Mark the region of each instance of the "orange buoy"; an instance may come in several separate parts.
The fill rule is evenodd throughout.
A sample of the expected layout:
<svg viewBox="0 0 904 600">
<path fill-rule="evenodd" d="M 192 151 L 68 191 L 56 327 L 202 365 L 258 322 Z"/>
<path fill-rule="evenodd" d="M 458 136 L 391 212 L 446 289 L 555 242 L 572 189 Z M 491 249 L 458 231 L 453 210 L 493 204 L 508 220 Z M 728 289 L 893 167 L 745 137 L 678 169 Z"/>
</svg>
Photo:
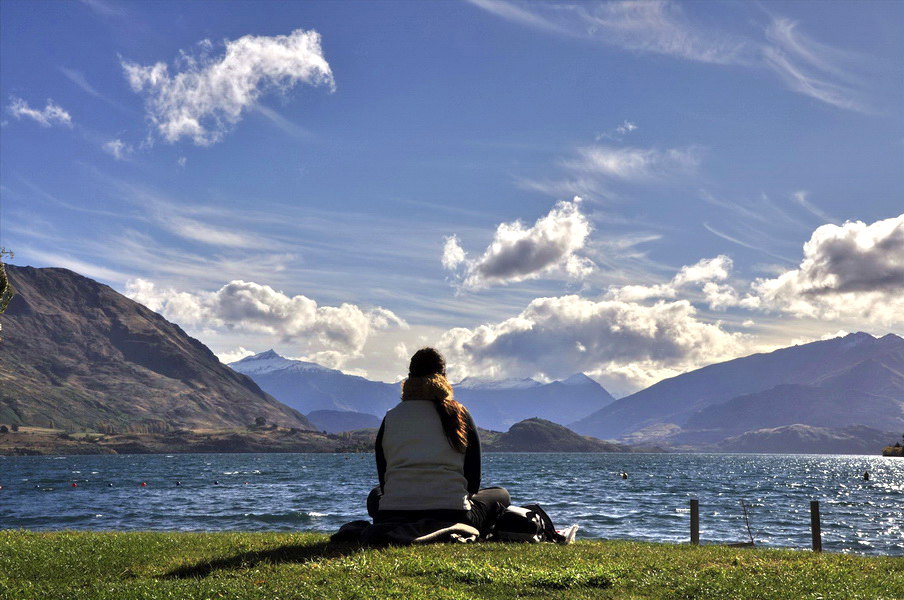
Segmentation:
<svg viewBox="0 0 904 600">
<path fill-rule="evenodd" d="M 146 482 L 142 482 L 141 485 L 141 487 L 147 487 L 147 483 Z"/>
</svg>

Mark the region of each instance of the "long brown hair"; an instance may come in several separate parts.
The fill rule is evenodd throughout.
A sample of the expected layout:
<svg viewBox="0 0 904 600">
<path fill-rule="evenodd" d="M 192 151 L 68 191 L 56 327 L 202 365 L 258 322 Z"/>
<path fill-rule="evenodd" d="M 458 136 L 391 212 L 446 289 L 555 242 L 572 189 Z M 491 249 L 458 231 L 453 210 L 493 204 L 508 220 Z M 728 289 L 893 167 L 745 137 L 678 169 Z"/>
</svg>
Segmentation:
<svg viewBox="0 0 904 600">
<path fill-rule="evenodd" d="M 463 405 L 454 399 L 452 387 L 446 379 L 445 360 L 439 352 L 432 348 L 426 347 L 417 351 L 411 358 L 408 377 L 402 384 L 402 400 L 430 400 L 434 403 L 446 437 L 452 448 L 459 452 L 465 452 L 468 444 L 468 428 L 467 411 Z"/>
</svg>

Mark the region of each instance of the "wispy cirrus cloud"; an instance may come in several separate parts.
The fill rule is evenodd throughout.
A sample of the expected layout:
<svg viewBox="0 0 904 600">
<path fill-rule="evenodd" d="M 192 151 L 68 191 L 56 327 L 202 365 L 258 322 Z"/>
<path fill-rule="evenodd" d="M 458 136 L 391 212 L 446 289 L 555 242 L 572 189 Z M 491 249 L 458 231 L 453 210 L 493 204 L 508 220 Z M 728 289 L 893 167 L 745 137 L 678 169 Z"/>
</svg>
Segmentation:
<svg viewBox="0 0 904 600">
<path fill-rule="evenodd" d="M 34 121 L 44 127 L 50 127 L 54 125 L 59 125 L 71 128 L 73 124 L 71 116 L 68 111 L 59 106 L 51 99 L 48 100 L 44 108 L 40 110 L 33 108 L 23 99 L 16 97 L 11 97 L 7 110 L 11 115 L 20 120 L 26 118 Z"/>
<path fill-rule="evenodd" d="M 124 112 L 130 112 L 128 108 L 108 96 L 103 94 L 94 87 L 87 79 L 84 73 L 78 70 L 64 67 L 60 67 L 60 70 L 66 78 L 89 95 L 99 99 Z"/>
<path fill-rule="evenodd" d="M 589 40 L 628 51 L 666 55 L 698 62 L 720 64 L 747 64 L 752 58 L 755 50 L 747 40 L 719 31 L 714 31 L 693 23 L 687 18 L 681 6 L 673 2 L 661 0 L 632 0 L 585 3 L 519 2 L 501 0 L 468 0 L 473 4 L 502 18 L 551 32 Z"/>
<path fill-rule="evenodd" d="M 863 57 L 812 39 L 801 31 L 797 22 L 783 17 L 773 17 L 763 28 L 763 38 L 711 28 L 689 17 L 679 3 L 666 0 L 620 0 L 604 2 L 563 3 L 555 2 L 526 2 L 511 0 L 468 0 L 473 4 L 501 18 L 550 33 L 588 40 L 610 47 L 641 54 L 657 54 L 694 62 L 770 70 L 778 76 L 788 89 L 841 109 L 865 113 L 877 112 L 870 85 L 858 75 L 870 66 Z"/>
<path fill-rule="evenodd" d="M 177 65 L 178 72 L 171 74 L 168 64 L 161 62 L 146 67 L 126 60 L 121 64 L 133 91 L 146 95 L 147 116 L 167 142 L 173 143 L 186 136 L 197 145 L 204 146 L 220 141 L 226 133 L 242 119 L 244 113 L 255 106 L 258 99 L 270 90 L 288 90 L 300 83 L 334 89 L 335 85 L 331 69 L 323 54 L 320 35 L 316 32 L 299 29 L 288 35 L 266 36 L 247 35 L 235 40 L 225 41 L 225 53 L 219 57 L 210 56 L 215 45 L 208 39 L 199 43 L 200 53 L 197 57 L 183 52 Z"/>
<path fill-rule="evenodd" d="M 797 22 L 784 18 L 775 18 L 765 31 L 769 43 L 762 48 L 766 65 L 776 73 L 791 90 L 839 108 L 865 113 L 874 112 L 863 82 L 848 66 L 864 61 L 852 53 L 843 51 L 818 42 L 801 32 Z"/>
</svg>

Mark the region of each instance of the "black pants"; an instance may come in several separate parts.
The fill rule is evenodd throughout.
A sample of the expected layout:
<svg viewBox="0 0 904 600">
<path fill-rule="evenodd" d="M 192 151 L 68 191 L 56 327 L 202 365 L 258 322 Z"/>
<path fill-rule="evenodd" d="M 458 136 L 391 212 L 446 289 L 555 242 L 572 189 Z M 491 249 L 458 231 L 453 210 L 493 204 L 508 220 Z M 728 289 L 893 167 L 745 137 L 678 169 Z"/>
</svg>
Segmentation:
<svg viewBox="0 0 904 600">
<path fill-rule="evenodd" d="M 472 506 L 471 510 L 445 510 L 441 509 L 425 510 L 379 510 L 379 501 L 382 495 L 381 489 L 378 485 L 370 491 L 367 500 L 367 507 L 368 513 L 374 520 L 374 524 L 391 520 L 398 520 L 415 521 L 425 518 L 454 522 L 461 522 L 469 524 L 478 529 L 482 534 L 487 532 L 499 510 L 510 505 L 510 496 L 507 490 L 501 487 L 482 488 L 476 493 L 470 496 Z"/>
</svg>

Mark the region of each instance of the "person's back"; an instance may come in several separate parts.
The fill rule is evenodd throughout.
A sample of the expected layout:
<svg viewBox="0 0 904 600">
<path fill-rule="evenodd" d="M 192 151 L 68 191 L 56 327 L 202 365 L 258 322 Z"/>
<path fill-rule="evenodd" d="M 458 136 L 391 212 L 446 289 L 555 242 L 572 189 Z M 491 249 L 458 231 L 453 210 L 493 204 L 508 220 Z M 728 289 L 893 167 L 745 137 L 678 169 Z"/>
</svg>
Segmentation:
<svg viewBox="0 0 904 600">
<path fill-rule="evenodd" d="M 506 506 L 510 503 L 508 492 L 501 488 L 481 488 L 480 443 L 476 428 L 467 410 L 453 398 L 453 391 L 445 376 L 445 361 L 437 351 L 431 348 L 424 348 L 414 354 L 409 367 L 409 377 L 403 382 L 401 403 L 386 413 L 376 439 L 375 454 L 380 485 L 372 490 L 368 498 L 368 512 L 376 522 L 391 520 L 414 520 L 425 518 L 470 523 L 482 531 L 488 526 L 499 505 Z"/>
<path fill-rule="evenodd" d="M 468 497 L 468 483 L 464 471 L 464 454 L 453 449 L 446 439 L 434 403 L 429 400 L 406 400 L 387 412 L 383 425 L 382 448 L 386 463 L 382 498 L 380 502 L 380 510 L 469 510 L 471 506 Z"/>
</svg>

